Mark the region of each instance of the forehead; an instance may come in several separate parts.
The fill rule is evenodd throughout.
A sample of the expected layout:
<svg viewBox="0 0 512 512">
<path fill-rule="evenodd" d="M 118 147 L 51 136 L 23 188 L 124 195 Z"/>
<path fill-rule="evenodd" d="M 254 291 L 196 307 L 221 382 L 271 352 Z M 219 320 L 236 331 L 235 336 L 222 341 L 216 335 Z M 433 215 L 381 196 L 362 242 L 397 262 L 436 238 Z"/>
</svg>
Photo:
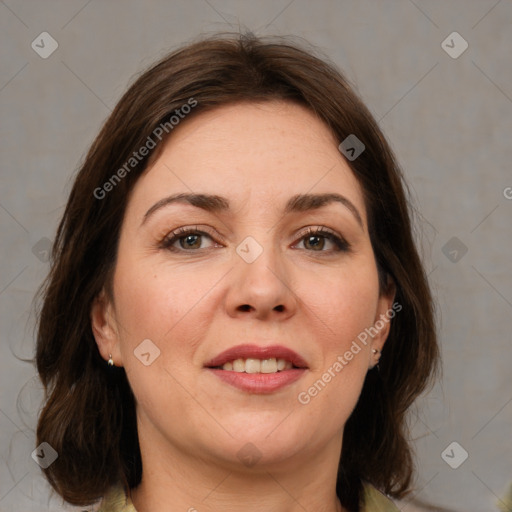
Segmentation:
<svg viewBox="0 0 512 512">
<path fill-rule="evenodd" d="M 240 207 L 248 202 L 274 207 L 279 204 L 284 204 L 293 195 L 311 193 L 327 193 L 338 192 L 348 196 L 364 216 L 364 202 L 359 184 L 348 164 L 338 149 L 338 142 L 326 124 L 305 107 L 293 103 L 273 101 L 262 103 L 246 103 L 222 106 L 210 111 L 197 114 L 190 119 L 186 119 L 174 129 L 159 155 L 137 182 L 132 198 L 136 202 L 150 203 L 158 200 L 168 193 L 185 192 L 216 194 L 232 198 L 231 203 Z"/>
</svg>

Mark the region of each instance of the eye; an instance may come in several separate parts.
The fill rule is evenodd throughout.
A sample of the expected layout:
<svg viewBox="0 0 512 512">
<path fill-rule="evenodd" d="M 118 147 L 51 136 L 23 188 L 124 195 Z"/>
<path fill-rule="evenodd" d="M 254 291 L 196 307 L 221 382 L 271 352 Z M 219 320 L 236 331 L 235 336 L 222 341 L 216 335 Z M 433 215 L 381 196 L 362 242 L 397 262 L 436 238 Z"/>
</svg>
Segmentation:
<svg viewBox="0 0 512 512">
<path fill-rule="evenodd" d="M 196 228 L 186 227 L 180 228 L 172 232 L 164 238 L 160 244 L 160 248 L 175 252 L 196 252 L 214 247 L 215 246 L 220 247 L 221 245 L 215 242 L 212 235 L 205 231 Z M 332 252 L 349 251 L 350 245 L 344 239 L 328 228 L 323 227 L 313 228 L 309 227 L 302 235 L 298 244 L 293 247 L 297 248 L 300 244 L 304 244 L 301 248 L 311 252 L 318 252 L 327 253 Z"/>
<path fill-rule="evenodd" d="M 212 242 L 214 241 L 211 235 L 204 231 L 199 230 L 196 228 L 189 228 L 183 227 L 171 232 L 162 242 L 160 246 L 164 249 L 167 249 L 174 252 L 187 251 L 191 252 L 212 247 L 214 244 L 211 243 L 207 245 L 204 243 L 206 238 Z"/>
<path fill-rule="evenodd" d="M 308 228 L 304 234 L 303 233 L 299 244 L 303 242 L 303 248 L 309 251 L 318 252 L 330 252 L 347 251 L 351 248 L 347 241 L 329 229 L 324 227 L 320 227 L 318 228 Z"/>
</svg>

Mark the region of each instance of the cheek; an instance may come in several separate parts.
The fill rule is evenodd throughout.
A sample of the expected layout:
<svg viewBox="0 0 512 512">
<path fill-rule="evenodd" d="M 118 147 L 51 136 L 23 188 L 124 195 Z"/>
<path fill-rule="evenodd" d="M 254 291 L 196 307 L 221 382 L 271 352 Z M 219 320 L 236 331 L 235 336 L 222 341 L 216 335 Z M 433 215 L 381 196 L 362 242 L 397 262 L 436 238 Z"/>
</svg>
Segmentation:
<svg viewBox="0 0 512 512">
<path fill-rule="evenodd" d="M 211 316 L 205 311 L 211 302 L 211 291 L 226 273 L 219 269 L 212 268 L 207 272 L 199 270 L 185 272 L 170 265 L 148 265 L 147 261 L 126 257 L 118 259 L 114 281 L 114 291 L 116 299 L 116 313 L 120 329 L 121 350 L 123 354 L 123 364 L 128 370 L 131 365 L 140 363 L 133 360 L 134 352 L 143 340 L 149 339 L 160 349 L 159 364 L 171 370 L 176 367 L 193 364 L 193 356 L 211 322 Z"/>
<path fill-rule="evenodd" d="M 214 272 L 208 275 L 179 272 L 170 267 L 156 268 L 141 261 L 130 261 L 127 257 L 118 259 L 114 281 L 114 291 L 116 299 L 116 314 L 120 328 L 119 337 L 122 361 L 137 402 L 143 412 L 157 418 L 162 408 L 162 403 L 166 403 L 166 410 L 187 410 L 191 405 L 183 388 L 190 389 L 195 376 L 194 355 L 204 336 L 210 320 L 206 315 L 198 314 L 207 301 L 208 292 L 219 278 Z M 155 422 L 164 424 L 166 420 L 162 417 Z"/>
<path fill-rule="evenodd" d="M 311 312 L 309 320 L 310 329 L 315 328 L 317 342 L 322 351 L 322 356 L 311 369 L 312 373 L 303 386 L 297 399 L 309 414 L 322 417 L 322 429 L 328 432 L 337 431 L 346 421 L 357 403 L 368 369 L 370 345 L 360 341 L 358 337 L 369 327 L 373 325 L 377 309 L 379 295 L 377 271 L 372 259 L 368 259 L 366 265 L 344 269 L 331 275 L 331 279 L 317 279 L 311 278 L 303 281 L 303 293 L 309 290 L 305 304 Z"/>
<path fill-rule="evenodd" d="M 379 294 L 377 271 L 372 259 L 368 258 L 364 265 L 350 265 L 329 274 L 312 276 L 306 274 L 296 282 L 302 282 L 298 294 L 306 306 L 304 311 L 310 318 L 312 325 L 316 326 L 326 353 L 334 351 L 342 353 L 349 348 L 353 340 L 374 322 L 377 309 Z"/>
<path fill-rule="evenodd" d="M 130 339 L 149 338 L 160 340 L 184 318 L 198 300 L 202 290 L 201 284 L 190 280 L 190 276 L 177 272 L 170 276 L 165 272 L 148 268 L 139 262 L 132 265 L 121 260 L 118 264 L 114 283 L 116 300 L 116 309 L 118 316 Z"/>
</svg>

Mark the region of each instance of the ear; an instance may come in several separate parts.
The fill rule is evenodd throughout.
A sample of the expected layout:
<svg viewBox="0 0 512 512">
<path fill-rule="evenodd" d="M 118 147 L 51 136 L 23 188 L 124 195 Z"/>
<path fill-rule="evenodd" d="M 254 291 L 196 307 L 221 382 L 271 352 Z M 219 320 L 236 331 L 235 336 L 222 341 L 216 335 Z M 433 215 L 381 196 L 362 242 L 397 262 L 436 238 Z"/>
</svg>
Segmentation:
<svg viewBox="0 0 512 512">
<path fill-rule="evenodd" d="M 396 286 L 392 279 L 388 277 L 385 288 L 382 290 L 378 300 L 377 309 L 372 332 L 372 341 L 371 345 L 372 351 L 371 358 L 372 362 L 371 367 L 378 363 L 379 358 L 390 331 L 391 321 L 402 308 L 400 304 L 394 302 L 396 291 Z"/>
<path fill-rule="evenodd" d="M 115 366 L 122 366 L 122 361 L 119 344 L 119 336 L 115 318 L 115 311 L 113 306 L 104 289 L 103 289 L 97 297 L 95 298 L 91 307 L 90 315 L 92 331 L 99 351 L 104 360 L 108 361 L 111 357 Z"/>
</svg>

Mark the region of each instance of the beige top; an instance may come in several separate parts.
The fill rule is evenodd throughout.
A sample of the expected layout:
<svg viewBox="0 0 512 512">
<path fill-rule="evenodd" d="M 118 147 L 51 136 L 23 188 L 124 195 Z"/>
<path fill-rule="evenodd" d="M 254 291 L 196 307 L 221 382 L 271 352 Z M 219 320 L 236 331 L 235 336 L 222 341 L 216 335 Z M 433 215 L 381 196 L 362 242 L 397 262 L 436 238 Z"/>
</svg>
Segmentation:
<svg viewBox="0 0 512 512">
<path fill-rule="evenodd" d="M 399 512 L 399 509 L 394 505 L 392 501 L 374 487 L 368 484 L 364 484 L 364 505 L 360 512 Z M 98 512 L 137 512 L 130 498 L 126 496 L 123 487 L 119 486 L 111 489 L 106 495 Z"/>
</svg>

